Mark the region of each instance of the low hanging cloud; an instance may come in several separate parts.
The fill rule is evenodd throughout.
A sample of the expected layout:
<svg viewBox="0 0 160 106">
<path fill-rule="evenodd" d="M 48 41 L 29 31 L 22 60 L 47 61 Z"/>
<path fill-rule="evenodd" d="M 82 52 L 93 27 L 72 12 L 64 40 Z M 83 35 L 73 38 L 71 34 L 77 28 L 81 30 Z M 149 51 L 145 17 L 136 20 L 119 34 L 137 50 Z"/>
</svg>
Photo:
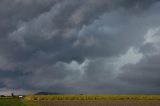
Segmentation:
<svg viewBox="0 0 160 106">
<path fill-rule="evenodd" d="M 120 80 L 121 80 L 127 83 L 128 85 L 136 87 L 136 89 L 133 89 L 133 92 L 142 93 L 152 93 L 150 92 L 157 94 L 155 93 L 160 93 L 159 88 L 160 90 L 159 86 L 160 82 L 159 81 L 159 75 L 160 73 L 159 68 L 160 70 L 159 64 L 160 60 L 159 62 L 160 55 L 159 54 L 160 49 L 159 47 L 160 45 L 159 40 L 160 42 L 159 36 L 160 32 L 160 28 L 156 28 L 154 29 L 150 29 L 147 34 L 146 39 L 144 43 L 140 48 L 140 52 L 143 53 L 143 57 L 138 63 L 134 64 L 127 64 L 122 67 L 123 72 L 119 75 Z"/>
<path fill-rule="evenodd" d="M 160 83 L 158 79 L 159 71 L 158 63 L 159 53 L 159 41 L 160 13 L 159 15 L 160 4 L 159 0 L 118 0 L 120 1 L 114 0 L 111 1 L 107 0 L 66 0 L 27 0 L 29 1 L 21 0 L 0 0 L 0 77 L 0 92 L 8 91 L 12 89 L 16 89 L 16 91 L 23 89 L 22 91 L 46 91 L 68 93 L 156 93 L 160 93 L 159 88 Z"/>
</svg>

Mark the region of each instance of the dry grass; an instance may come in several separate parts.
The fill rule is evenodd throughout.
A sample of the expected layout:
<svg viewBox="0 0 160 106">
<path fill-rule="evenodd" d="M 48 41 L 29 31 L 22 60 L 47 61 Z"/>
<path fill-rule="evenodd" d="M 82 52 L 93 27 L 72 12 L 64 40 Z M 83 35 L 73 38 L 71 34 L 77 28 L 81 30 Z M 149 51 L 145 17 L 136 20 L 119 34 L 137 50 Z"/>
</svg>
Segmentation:
<svg viewBox="0 0 160 106">
<path fill-rule="evenodd" d="M 28 101 L 28 103 L 33 104 L 31 105 L 36 104 L 40 106 L 160 106 L 160 101 L 158 100 L 90 100 L 86 101 L 82 100 L 73 100 L 75 101 L 69 100 L 63 100 L 59 101 L 60 100 L 56 101 Z"/>
<path fill-rule="evenodd" d="M 24 98 L 26 100 L 160 100 L 160 95 L 88 95 L 90 94 L 78 95 L 80 94 L 75 95 L 69 94 L 71 95 L 65 94 L 67 95 L 29 95 Z"/>
</svg>

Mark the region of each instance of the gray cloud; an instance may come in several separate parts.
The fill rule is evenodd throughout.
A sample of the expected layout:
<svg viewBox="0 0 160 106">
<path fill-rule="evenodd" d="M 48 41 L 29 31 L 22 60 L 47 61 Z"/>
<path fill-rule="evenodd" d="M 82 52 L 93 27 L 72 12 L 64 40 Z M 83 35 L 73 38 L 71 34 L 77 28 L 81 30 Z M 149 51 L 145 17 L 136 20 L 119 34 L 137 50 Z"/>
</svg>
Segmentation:
<svg viewBox="0 0 160 106">
<path fill-rule="evenodd" d="M 153 64 L 158 63 L 159 53 L 158 42 L 159 44 L 159 32 L 158 32 L 160 24 L 159 17 L 160 19 L 159 8 L 160 4 L 159 0 L 118 0 L 120 1 L 114 0 L 110 1 L 106 0 L 67 0 L 69 1 L 61 0 L 13 0 L 12 2 L 8 0 L 0 0 L 0 70 L 0 81 L 1 83 L 0 88 L 9 89 L 23 89 L 29 91 L 38 91 L 43 90 L 59 92 L 80 93 L 149 93 L 159 93 L 158 88 L 159 82 L 157 81 L 159 73 L 157 67 Z M 155 89 L 150 91 L 144 91 L 141 89 L 136 89 L 139 87 L 143 88 L 147 86 Z M 147 70 L 145 74 L 141 77 L 138 72 L 143 73 Z M 151 80 L 146 80 L 149 76 Z M 137 85 L 135 89 L 134 89 L 133 85 Z M 133 78 L 137 75 L 137 79 Z M 126 85 L 126 89 L 122 87 Z M 155 70 L 152 72 L 149 70 Z"/>
<path fill-rule="evenodd" d="M 160 73 L 159 68 L 160 68 L 159 65 L 160 61 L 159 60 L 160 57 L 159 52 L 160 48 L 159 47 L 160 43 L 158 42 L 160 41 L 159 36 L 160 32 L 159 27 L 158 28 L 149 30 L 147 34 L 146 40 L 144 44 L 140 47 L 139 52 L 143 53 L 143 57 L 138 63 L 134 64 L 127 64 L 122 67 L 123 72 L 118 76 L 120 80 L 121 80 L 129 85 L 131 86 L 129 87 L 136 87 L 136 89 L 131 89 L 136 93 L 160 93 L 159 90 L 159 83 L 160 85 L 159 76 Z"/>
<path fill-rule="evenodd" d="M 160 80 L 159 75 L 160 73 L 159 68 L 160 68 L 158 64 L 159 64 L 159 55 L 154 55 L 156 56 L 146 57 L 139 62 L 138 64 L 132 65 L 127 65 L 124 67 L 123 68 L 124 71 L 121 76 L 120 74 L 120 79 L 127 83 L 132 87 L 134 86 L 137 89 L 132 89 L 133 91 L 131 92 L 142 93 L 160 93 L 159 90 L 160 81 L 158 80 Z"/>
</svg>

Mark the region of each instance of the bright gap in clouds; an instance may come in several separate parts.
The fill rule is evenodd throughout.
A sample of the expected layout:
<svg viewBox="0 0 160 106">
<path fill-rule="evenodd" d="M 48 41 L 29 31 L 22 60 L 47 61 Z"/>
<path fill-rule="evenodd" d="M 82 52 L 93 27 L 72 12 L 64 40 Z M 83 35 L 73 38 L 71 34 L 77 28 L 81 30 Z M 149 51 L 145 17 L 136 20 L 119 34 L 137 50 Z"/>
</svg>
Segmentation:
<svg viewBox="0 0 160 106">
<path fill-rule="evenodd" d="M 126 52 L 127 53 L 123 55 L 118 58 L 116 64 L 115 62 L 115 67 L 119 68 L 118 69 L 118 70 L 124 66 L 124 65 L 129 64 L 136 64 L 143 58 L 143 54 L 141 53 L 139 53 L 139 49 L 134 48 L 136 47 L 132 47 Z"/>
</svg>

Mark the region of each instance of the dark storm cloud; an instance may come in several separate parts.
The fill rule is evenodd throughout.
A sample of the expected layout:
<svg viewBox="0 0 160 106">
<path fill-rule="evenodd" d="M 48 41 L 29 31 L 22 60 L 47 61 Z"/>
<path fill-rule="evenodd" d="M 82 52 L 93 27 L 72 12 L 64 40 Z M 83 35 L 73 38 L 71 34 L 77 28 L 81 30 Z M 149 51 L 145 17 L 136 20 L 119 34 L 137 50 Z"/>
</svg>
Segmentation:
<svg viewBox="0 0 160 106">
<path fill-rule="evenodd" d="M 0 74 L 1 88 L 9 89 L 13 88 L 17 89 L 34 90 L 44 90 L 52 91 L 53 88 L 57 92 L 62 92 L 77 93 L 81 92 L 100 93 L 117 93 L 126 92 L 133 93 L 132 87 L 123 80 L 124 79 L 134 84 L 134 79 L 126 78 L 127 73 L 131 75 L 137 75 L 136 71 L 140 70 L 141 66 L 137 66 L 137 69 L 133 68 L 136 61 L 140 61 L 140 63 L 147 65 L 146 61 L 141 60 L 139 54 L 150 57 L 152 61 L 150 64 L 155 60 L 154 56 L 150 56 L 155 54 L 159 50 L 154 46 L 158 45 L 153 42 L 155 38 L 151 39 L 149 38 L 145 38 L 149 30 L 159 27 L 160 23 L 159 18 L 160 18 L 159 9 L 160 4 L 159 0 L 111 0 L 113 1 L 105 0 L 28 0 L 0 0 Z M 150 82 L 156 82 L 152 85 L 148 84 L 148 86 L 154 86 L 155 90 L 159 82 L 155 81 L 154 74 L 152 74 Z M 143 81 L 150 75 L 148 70 L 141 80 L 145 87 L 148 83 Z M 135 58 L 135 62 L 131 62 L 132 57 L 139 55 Z M 131 48 L 135 48 L 140 51 L 135 52 Z M 130 63 L 132 65 L 123 66 Z M 152 66 L 147 68 L 152 70 Z M 123 89 L 124 84 L 127 88 Z M 125 62 L 121 62 L 121 60 L 125 60 Z M 159 71 L 155 70 L 155 74 Z M 155 48 L 151 49 L 153 45 Z M 127 68 L 120 68 L 122 67 L 129 67 Z M 130 71 L 126 70 L 130 68 Z M 122 74 L 118 74 L 122 71 Z"/>
<path fill-rule="evenodd" d="M 149 7 L 153 4 L 157 2 L 159 2 L 159 0 L 124 0 L 124 2 L 123 2 L 126 7 L 132 9 L 136 9 L 134 8 L 141 9 L 148 9 L 148 7 Z"/>
<path fill-rule="evenodd" d="M 160 89 L 159 87 L 160 83 L 160 76 L 159 78 L 160 70 L 159 72 L 160 68 L 159 65 L 160 61 L 159 61 L 160 56 L 158 55 L 154 55 L 156 56 L 146 57 L 143 59 L 138 63 L 134 65 L 127 65 L 123 67 L 124 72 L 122 73 L 122 77 L 120 74 L 120 79 L 127 83 L 132 87 L 134 86 L 137 89 L 132 89 L 133 91 L 131 92 L 144 93 L 160 93 L 159 89 Z M 155 92 L 156 91 L 158 92 Z"/>
<path fill-rule="evenodd" d="M 138 84 L 142 86 L 145 85 L 150 85 L 152 88 L 152 86 L 156 86 L 158 87 L 160 83 L 159 80 L 159 66 L 158 68 L 156 64 L 159 64 L 159 62 L 158 60 L 157 62 L 157 57 L 159 58 L 159 56 L 157 56 L 151 58 L 154 59 L 156 58 L 156 60 L 152 61 L 154 60 L 150 60 L 150 63 L 149 62 L 148 63 L 149 59 L 146 63 L 142 61 L 143 63 L 139 65 L 141 66 L 136 66 L 136 67 L 128 65 L 129 68 L 127 68 L 127 67 L 123 69 L 128 70 L 125 74 L 126 74 L 125 78 L 124 76 L 121 77 L 125 80 L 129 82 Z M 150 66 L 149 64 L 153 64 L 153 66 Z M 132 71 L 129 71 L 130 70 Z M 147 80 L 144 80 L 145 79 Z"/>
<path fill-rule="evenodd" d="M 58 1 L 56 0 L 44 0 L 46 1 L 38 0 L 27 0 L 29 1 L 21 0 L 12 0 L 12 2 L 9 0 L 0 0 L 0 23 L 1 35 L 0 37 L 4 36 L 5 38 L 5 35 L 14 30 L 16 30 L 17 25 L 24 21 L 28 21 L 33 18 L 44 12 L 49 10 L 51 7 L 52 6 Z"/>
<path fill-rule="evenodd" d="M 134 85 L 135 89 L 132 89 L 132 92 L 139 93 L 160 93 L 159 88 L 160 90 L 160 76 L 159 78 L 160 70 L 159 72 L 160 68 L 159 64 L 160 62 L 160 56 L 159 52 L 160 48 L 160 42 L 159 44 L 160 38 L 160 28 L 158 27 L 159 28 L 149 30 L 147 35 L 145 43 L 140 47 L 139 51 L 142 53 L 143 53 L 143 57 L 138 63 L 134 64 L 127 64 L 122 67 L 123 72 L 119 75 L 119 79 L 126 83 L 128 85 L 132 88 Z"/>
</svg>

